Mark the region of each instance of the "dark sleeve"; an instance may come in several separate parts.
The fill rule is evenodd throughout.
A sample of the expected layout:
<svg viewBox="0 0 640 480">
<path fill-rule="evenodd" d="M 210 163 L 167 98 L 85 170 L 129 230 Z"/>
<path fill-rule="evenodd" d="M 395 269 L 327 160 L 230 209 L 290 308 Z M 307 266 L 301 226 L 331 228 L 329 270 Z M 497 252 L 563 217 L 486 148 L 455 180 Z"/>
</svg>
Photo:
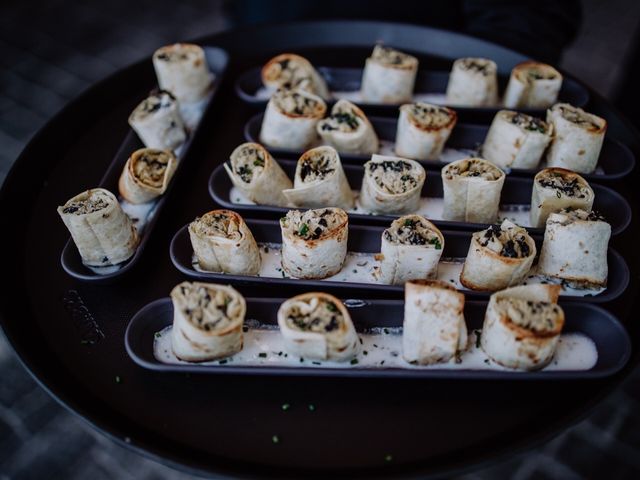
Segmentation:
<svg viewBox="0 0 640 480">
<path fill-rule="evenodd" d="M 582 17 L 582 8 L 579 0 L 548 0 L 526 1 L 494 0 L 463 0 L 462 5 L 466 33 L 500 44 L 544 62 L 555 64 L 559 61 L 563 50 L 575 37 L 580 28 Z"/>
</svg>

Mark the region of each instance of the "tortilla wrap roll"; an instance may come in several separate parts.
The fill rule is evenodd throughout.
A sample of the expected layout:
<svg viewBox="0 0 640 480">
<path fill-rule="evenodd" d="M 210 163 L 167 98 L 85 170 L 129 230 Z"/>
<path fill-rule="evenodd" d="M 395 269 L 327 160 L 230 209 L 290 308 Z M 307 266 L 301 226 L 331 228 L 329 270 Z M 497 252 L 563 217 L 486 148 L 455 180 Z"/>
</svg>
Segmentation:
<svg viewBox="0 0 640 480">
<path fill-rule="evenodd" d="M 170 92 L 183 104 L 193 103 L 203 100 L 208 94 L 215 78 L 208 65 L 204 51 L 200 46 L 186 43 L 178 43 L 171 45 L 165 46 L 155 51 L 153 58 L 153 63 L 160 88 Z"/>
<path fill-rule="evenodd" d="M 263 84 L 270 90 L 275 91 L 280 88 L 289 89 L 299 89 L 307 91 L 327 100 L 331 98 L 326 82 L 309 61 L 302 56 L 290 53 L 283 53 L 269 60 L 263 67 L 261 71 L 261 76 Z"/>
<path fill-rule="evenodd" d="M 121 196 L 130 203 L 137 204 L 147 203 L 164 194 L 175 172 L 177 165 L 177 160 L 172 151 L 144 148 L 135 151 L 127 161 L 119 179 L 119 191 Z"/>
<path fill-rule="evenodd" d="M 376 133 L 368 119 L 361 109 L 352 103 L 346 100 L 340 100 L 333 106 L 330 116 L 320 121 L 317 125 L 317 132 L 324 143 L 335 148 L 339 152 L 343 153 L 364 154 L 371 154 L 376 153 L 379 149 L 379 140 Z"/>
<path fill-rule="evenodd" d="M 504 106 L 509 109 L 526 108 L 548 108 L 556 102 L 563 82 L 563 76 L 554 68 L 549 65 L 533 61 L 527 61 L 517 65 L 512 69 L 509 81 L 503 99 Z"/>
<path fill-rule="evenodd" d="M 418 160 L 438 160 L 447 141 L 457 121 L 457 113 L 453 110 L 446 107 L 417 102 L 419 103 L 401 105 L 396 136 L 395 152 L 398 156 Z"/>
<path fill-rule="evenodd" d="M 497 64 L 491 60 L 483 58 L 466 57 L 457 59 L 453 64 L 449 78 L 446 93 L 446 100 L 448 105 L 457 106 L 473 107 L 494 106 L 498 104 Z"/>
<path fill-rule="evenodd" d="M 363 100 L 368 103 L 397 104 L 411 101 L 418 68 L 418 59 L 412 56 L 382 45 L 376 45 L 371 56 L 367 58 L 362 78 L 361 93 Z"/>
<path fill-rule="evenodd" d="M 129 117 L 129 124 L 137 134 L 142 142 L 147 148 L 175 150 L 183 144 L 187 138 L 186 128 L 180 111 L 178 102 L 170 92 L 161 90 L 151 94 L 136 107 Z"/>
</svg>

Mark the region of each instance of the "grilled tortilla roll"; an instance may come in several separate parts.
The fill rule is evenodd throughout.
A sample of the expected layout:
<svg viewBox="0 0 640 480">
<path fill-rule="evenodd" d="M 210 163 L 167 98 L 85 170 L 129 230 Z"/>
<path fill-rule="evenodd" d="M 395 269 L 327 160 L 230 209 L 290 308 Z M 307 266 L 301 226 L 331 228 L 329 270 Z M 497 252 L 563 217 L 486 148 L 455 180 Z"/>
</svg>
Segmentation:
<svg viewBox="0 0 640 480">
<path fill-rule="evenodd" d="M 387 284 L 400 285 L 409 280 L 436 278 L 438 265 L 445 243 L 444 237 L 438 228 L 422 216 L 413 214 L 401 217 L 392 222 L 391 226 L 383 232 L 381 243 L 381 255 L 380 276 L 381 282 Z"/>
<path fill-rule="evenodd" d="M 193 103 L 204 99 L 208 95 L 215 76 L 210 71 L 203 49 L 198 45 L 183 43 L 178 43 L 171 45 L 165 46 L 155 51 L 153 58 L 153 63 L 160 88 L 169 91 L 183 104 Z"/>
<path fill-rule="evenodd" d="M 567 104 L 557 104 L 547 111 L 547 122 L 552 124 L 554 129 L 554 138 L 547 155 L 548 166 L 566 168 L 581 173 L 592 173 L 597 165 L 607 128 L 607 123 L 604 119 Z"/>
<path fill-rule="evenodd" d="M 229 165 L 225 163 L 224 167 L 233 184 L 237 188 L 249 199 L 259 205 L 287 206 L 288 202 L 282 191 L 292 188 L 292 182 L 271 155 L 262 145 L 255 143 L 242 143 L 231 153 Z"/>
<path fill-rule="evenodd" d="M 397 129 L 395 149 L 395 153 L 402 157 L 418 160 L 437 160 L 440 156 L 445 145 L 457 121 L 457 116 L 454 110 L 444 107 L 423 103 L 401 105 Z"/>
<path fill-rule="evenodd" d="M 362 208 L 367 212 L 378 214 L 403 214 L 412 213 L 418 210 L 422 188 L 426 178 L 426 172 L 420 164 L 412 160 L 395 157 L 378 155 L 374 154 L 371 160 L 364 164 L 364 176 L 359 201 Z"/>
<path fill-rule="evenodd" d="M 228 273 L 236 275 L 255 275 L 259 273 L 261 264 L 261 258 L 257 244 L 250 230 L 241 216 L 230 210 L 213 210 L 194 220 L 188 228 L 192 246 L 200 268 L 207 271 Z"/>
<path fill-rule="evenodd" d="M 130 203 L 137 204 L 149 202 L 163 194 L 166 190 L 177 166 L 177 160 L 172 151 L 144 148 L 135 151 L 127 161 L 119 180 L 119 191 L 122 197 Z"/>
<path fill-rule="evenodd" d="M 536 370 L 544 367 L 552 360 L 564 323 L 564 312 L 557 302 L 560 289 L 560 285 L 528 285 L 515 287 L 494 293 L 491 297 L 486 312 L 481 337 L 481 348 L 496 363 L 509 368 L 525 370 Z"/>
<path fill-rule="evenodd" d="M 566 281 L 575 287 L 606 287 L 608 272 L 607 255 L 608 244 L 611 234 L 611 227 L 601 216 L 594 212 L 590 212 L 568 208 L 556 213 L 550 214 L 547 220 L 545 234 L 538 264 L 538 273 L 550 277 L 558 278 Z"/>
<path fill-rule="evenodd" d="M 338 208 L 324 208 L 303 212 L 290 210 L 280 221 L 282 236 L 282 267 L 289 276 L 306 279 L 321 279 L 334 275 L 340 271 L 345 260 L 347 251 L 348 229 L 348 217 L 345 211 Z"/>
<path fill-rule="evenodd" d="M 563 79 L 562 75 L 554 68 L 546 64 L 530 61 L 517 64 L 513 69 L 503 99 L 505 107 L 510 109 L 521 108 L 548 108 L 556 102 L 562 85 Z"/>
<path fill-rule="evenodd" d="M 309 292 L 290 298 L 281 305 L 277 315 L 279 328 L 284 340 L 286 350 L 290 353 L 306 359 L 321 360 L 343 361 L 352 358 L 359 352 L 359 340 L 348 311 L 341 301 L 329 294 L 318 292 Z"/>
<path fill-rule="evenodd" d="M 465 299 L 464 295 L 453 287 L 445 282 L 437 280 L 410 280 L 405 285 L 405 299 L 402 341 L 403 345 L 403 357 L 408 363 L 424 365 L 449 361 L 460 352 L 466 349 L 468 341 L 467 330 L 463 312 Z"/>
<path fill-rule="evenodd" d="M 119 264 L 129 259 L 135 252 L 139 242 L 137 231 L 131 220 L 123 211 L 115 196 L 107 190 L 100 188 L 85 191 L 67 201 L 63 206 L 58 207 L 57 211 L 69 231 L 85 265 L 95 267 L 101 267 Z"/>
<path fill-rule="evenodd" d="M 482 148 L 482 154 L 485 159 L 504 169 L 508 168 L 531 169 L 537 168 L 544 153 L 552 138 L 552 127 L 542 120 L 531 116 L 513 111 L 501 110 L 495 116 L 488 132 Z"/>
<path fill-rule="evenodd" d="M 284 190 L 282 193 L 289 203 L 295 206 L 308 208 L 337 207 L 347 210 L 354 206 L 354 196 L 345 174 L 338 154 L 334 148 L 327 146 L 310 149 L 302 155 L 298 161 L 296 169 L 293 188 Z"/>
<path fill-rule="evenodd" d="M 594 198 L 594 192 L 584 178 L 574 172 L 560 168 L 548 168 L 538 172 L 534 178 L 530 215 L 531 226 L 539 228 L 544 227 L 547 219 L 551 213 L 559 211 L 564 208 L 569 207 L 591 211 Z"/>
<path fill-rule="evenodd" d="M 325 100 L 329 100 L 331 96 L 326 83 L 324 79 L 307 59 L 301 56 L 290 53 L 283 53 L 269 60 L 263 67 L 261 73 L 262 81 L 265 86 L 271 90 L 275 91 L 280 88 L 289 89 L 301 89 L 317 95 Z"/>
<path fill-rule="evenodd" d="M 416 75 L 418 70 L 418 61 L 415 57 L 381 45 L 376 45 L 371 56 L 367 58 L 363 74 L 361 89 L 361 94 L 364 101 L 368 103 L 395 104 L 411 101 L 413 93 Z"/>
<path fill-rule="evenodd" d="M 323 118 L 327 108 L 325 102 L 319 97 L 303 90 L 287 90 L 281 89 L 272 95 L 267 105 L 261 128 L 260 137 L 260 142 L 269 147 L 297 150 L 303 150 L 317 142 L 316 126 L 319 120 Z"/>
<path fill-rule="evenodd" d="M 497 68 L 496 63 L 491 60 L 480 58 L 469 57 L 457 59 L 453 64 L 448 83 L 446 93 L 448 105 L 471 107 L 494 106 L 498 103 Z"/>
<path fill-rule="evenodd" d="M 443 196 L 444 200 L 443 219 L 453 221 L 483 223 L 494 223 L 497 218 L 501 192 L 506 176 L 504 172 L 490 162 L 477 158 L 468 158 L 453 162 L 443 168 L 441 174 L 443 185 Z"/>
<path fill-rule="evenodd" d="M 525 229 L 514 224 L 508 220 L 504 220 L 500 226 L 494 225 L 482 231 L 473 234 L 466 259 L 460 277 L 460 281 L 467 289 L 483 291 L 495 291 L 522 283 L 528 275 L 536 255 L 536 245 Z"/>
<path fill-rule="evenodd" d="M 187 138 L 186 129 L 179 108 L 178 102 L 172 94 L 166 91 L 157 91 L 141 102 L 134 110 L 129 117 L 129 124 L 134 130 L 147 148 L 175 150 L 183 144 Z"/>
<path fill-rule="evenodd" d="M 379 141 L 376 133 L 368 119 L 361 109 L 352 103 L 346 100 L 339 100 L 333 107 L 330 116 L 320 121 L 317 125 L 317 132 L 325 144 L 332 146 L 341 153 L 370 154 L 376 153 L 379 149 Z"/>
<path fill-rule="evenodd" d="M 243 325 L 246 312 L 246 305 L 244 297 L 231 286 L 227 286 L 195 282 L 183 282 L 172 289 L 170 294 L 174 310 L 172 334 L 172 350 L 179 359 L 186 361 L 199 362 L 217 359 L 230 356 L 242 350 L 243 344 Z"/>
</svg>

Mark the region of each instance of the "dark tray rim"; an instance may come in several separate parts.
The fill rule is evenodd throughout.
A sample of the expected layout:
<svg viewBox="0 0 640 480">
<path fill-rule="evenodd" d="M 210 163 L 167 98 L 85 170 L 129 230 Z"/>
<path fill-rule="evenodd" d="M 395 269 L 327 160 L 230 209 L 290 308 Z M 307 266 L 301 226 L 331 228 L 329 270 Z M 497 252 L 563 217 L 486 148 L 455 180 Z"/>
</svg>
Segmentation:
<svg viewBox="0 0 640 480">
<path fill-rule="evenodd" d="M 269 100 L 258 98 L 246 90 L 245 84 L 260 79 L 262 66 L 255 66 L 246 70 L 238 76 L 234 84 L 235 93 L 246 104 L 254 106 L 265 106 Z M 590 102 L 590 92 L 582 84 L 563 72 L 563 82 L 559 96 L 558 102 L 566 101 L 561 98 L 564 89 L 568 87 L 575 89 L 580 98 L 574 105 L 583 108 Z M 336 67 L 321 65 L 316 67 L 321 76 L 326 77 L 325 73 L 337 72 L 348 73 L 362 77 L 363 68 L 349 67 Z M 449 76 L 450 71 L 442 70 L 427 70 L 419 68 L 416 78 L 416 84 L 427 79 Z M 451 106 L 461 114 L 476 113 L 484 114 L 496 112 L 502 108 L 498 106 L 490 107 L 475 107 Z M 360 107 L 366 109 L 397 109 L 401 104 L 361 103 Z M 547 109 L 525 108 L 518 108 L 517 111 L 529 114 L 539 114 Z M 498 80 L 507 80 L 510 74 L 503 73 L 498 70 Z M 336 98 L 326 102 L 328 106 L 336 102 Z M 443 93 L 441 92 L 417 92 L 421 93 Z"/>
<path fill-rule="evenodd" d="M 629 147 L 624 143 L 609 136 L 605 136 L 605 143 L 610 143 L 621 150 L 624 154 L 627 165 L 620 172 L 597 174 L 599 173 L 579 174 L 589 182 L 608 181 L 618 180 L 626 177 L 632 172 L 636 164 L 635 156 Z M 257 125 L 261 124 L 265 113 L 256 113 L 247 120 L 244 127 L 244 137 L 247 142 L 262 143 L 253 133 Z M 342 163 L 360 165 L 369 160 L 370 156 L 366 155 L 343 153 L 339 152 Z M 302 155 L 303 151 L 264 146 L 273 155 L 288 158 L 298 158 Z M 476 130 L 488 131 L 490 125 L 481 123 L 459 122 L 454 128 L 454 132 L 461 130 L 471 131 Z M 504 168 L 506 175 L 531 178 L 541 170 L 539 169 Z M 380 116 L 367 116 L 374 128 L 386 124 L 393 125 L 395 130 L 397 123 L 397 118 Z M 426 168 L 433 169 L 443 168 L 448 163 L 435 160 L 416 160 Z"/>
<path fill-rule="evenodd" d="M 207 55 L 216 56 L 220 62 L 219 71 L 212 70 L 216 76 L 210 96 L 206 103 L 200 120 L 193 132 L 192 131 L 184 144 L 173 176 L 165 192 L 161 195 L 153 209 L 154 213 L 152 217 L 146 224 L 139 243 L 133 256 L 121 263 L 119 268 L 115 271 L 103 274 L 96 273 L 83 265 L 79 257 L 79 253 L 71 237 L 68 240 L 60 254 L 60 263 L 67 274 L 81 281 L 107 284 L 125 275 L 137 265 L 144 251 L 155 225 L 160 217 L 167 199 L 170 195 L 178 175 L 189 154 L 193 142 L 202 130 L 202 125 L 224 79 L 229 63 L 229 54 L 225 49 L 206 45 L 202 47 Z M 118 177 L 124 165 L 119 163 L 122 158 L 128 158 L 131 153 L 127 145 L 138 138 L 136 134 L 129 126 L 129 130 L 113 159 L 99 183 L 99 188 L 107 188 L 116 174 Z M 118 192 L 112 192 L 116 197 Z M 75 267 L 82 265 L 79 270 Z"/>
<path fill-rule="evenodd" d="M 369 368 L 355 367 L 341 368 L 256 366 L 200 365 L 196 363 L 186 364 L 166 364 L 159 361 L 149 361 L 139 355 L 133 332 L 147 321 L 146 317 L 153 309 L 171 306 L 171 298 L 165 297 L 151 302 L 140 309 L 129 321 L 125 334 L 125 348 L 132 360 L 143 368 L 165 373 L 174 372 L 206 374 L 237 374 L 289 376 L 348 378 L 408 378 L 462 380 L 476 380 L 525 381 L 594 379 L 607 377 L 620 371 L 628 362 L 631 352 L 631 343 L 626 330 L 616 317 L 601 307 L 589 304 L 565 303 L 562 307 L 569 310 L 578 310 L 585 309 L 597 312 L 604 323 L 605 317 L 611 329 L 619 336 L 618 341 L 624 342 L 620 347 L 620 357 L 613 365 L 594 372 L 590 370 L 572 371 L 563 370 L 555 371 L 515 371 L 462 369 L 458 370 L 437 369 L 429 370 L 393 368 Z M 247 303 L 275 304 L 284 302 L 287 298 L 246 297 Z M 404 306 L 404 300 L 374 300 L 366 300 L 369 305 Z M 465 301 L 465 307 L 470 306 L 474 308 L 486 307 L 488 301 Z"/>
<path fill-rule="evenodd" d="M 208 181 L 208 190 L 211 197 L 216 203 L 230 210 L 254 213 L 267 213 L 273 216 L 277 215 L 281 216 L 290 210 L 307 210 L 302 207 L 279 207 L 267 205 L 243 204 L 236 204 L 218 194 L 218 190 L 229 186 L 229 190 L 233 186 L 224 168 L 226 160 L 217 165 L 213 170 Z M 621 234 L 626 230 L 631 223 L 632 215 L 630 206 L 624 197 L 611 188 L 597 183 L 589 183 L 594 192 L 597 200 L 599 191 L 604 191 L 614 199 L 624 213 L 624 219 L 620 225 L 612 225 L 611 237 Z M 348 212 L 350 222 L 371 225 L 389 224 L 400 215 L 371 215 L 359 213 Z M 431 220 L 438 228 L 477 231 L 487 228 L 489 224 L 440 220 Z M 530 178 L 505 176 L 505 184 L 510 183 L 528 185 L 534 181 Z M 540 235 L 544 234 L 544 228 L 525 227 L 530 235 Z M 274 158 L 280 165 L 291 166 L 298 160 Z M 344 171 L 363 169 L 362 165 L 343 164 Z M 440 177 L 440 171 L 426 168 L 427 174 Z"/>
<path fill-rule="evenodd" d="M 169 252 L 171 261 L 176 269 L 189 278 L 202 281 L 227 282 L 249 285 L 278 285 L 298 287 L 303 287 L 309 289 L 330 289 L 339 290 L 345 293 L 366 290 L 375 295 L 382 296 L 387 295 L 396 296 L 404 291 L 404 285 L 394 285 L 367 283 L 342 282 L 323 280 L 299 279 L 288 277 L 281 278 L 275 277 L 263 277 L 244 275 L 235 275 L 213 272 L 201 272 L 180 261 L 178 252 L 188 241 L 188 223 L 175 233 L 170 243 Z M 610 246 L 608 250 L 609 264 L 609 280 L 607 284 L 611 285 L 611 275 L 612 271 L 621 276 L 613 288 L 608 288 L 601 294 L 589 297 L 571 296 L 561 296 L 561 302 L 566 303 L 602 303 L 612 301 L 620 297 L 628 287 L 630 280 L 630 271 L 622 256 Z M 467 289 L 458 289 L 468 298 L 473 300 L 486 299 L 495 292 L 474 291 Z M 277 220 L 244 219 L 250 229 L 258 225 L 275 228 L 278 224 Z M 369 231 L 379 239 L 384 226 L 349 225 L 350 229 Z M 445 237 L 445 242 L 448 237 L 470 237 L 472 233 L 452 230 L 443 230 L 442 233 Z M 541 241 L 541 237 L 533 236 L 534 240 Z M 610 267 L 614 264 L 618 270 L 614 270 Z M 256 238 L 257 243 L 261 241 Z"/>
</svg>

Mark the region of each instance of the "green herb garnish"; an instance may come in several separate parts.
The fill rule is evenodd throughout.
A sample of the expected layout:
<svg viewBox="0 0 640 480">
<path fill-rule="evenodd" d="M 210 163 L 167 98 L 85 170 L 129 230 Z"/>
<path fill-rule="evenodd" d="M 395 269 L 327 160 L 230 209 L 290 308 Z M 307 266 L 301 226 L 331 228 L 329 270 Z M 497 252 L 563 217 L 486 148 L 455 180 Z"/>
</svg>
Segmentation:
<svg viewBox="0 0 640 480">
<path fill-rule="evenodd" d="M 307 224 L 305 223 L 303 223 L 300 227 L 298 232 L 300 236 L 306 236 L 309 231 L 309 228 Z"/>
</svg>

